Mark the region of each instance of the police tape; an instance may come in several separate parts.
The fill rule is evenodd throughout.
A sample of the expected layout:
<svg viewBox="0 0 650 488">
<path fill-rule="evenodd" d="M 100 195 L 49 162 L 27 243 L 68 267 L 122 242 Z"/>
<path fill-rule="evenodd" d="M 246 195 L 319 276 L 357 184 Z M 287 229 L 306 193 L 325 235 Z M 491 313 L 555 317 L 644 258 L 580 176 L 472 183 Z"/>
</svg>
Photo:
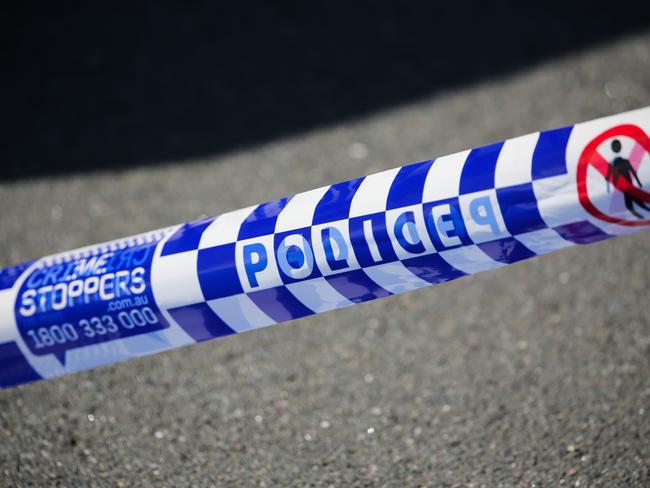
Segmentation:
<svg viewBox="0 0 650 488">
<path fill-rule="evenodd" d="M 0 270 L 0 386 L 5 387 L 56 376 L 274 324 L 432 285 L 513 263 L 573 245 L 590 243 L 650 227 L 650 107 L 555 130 L 540 132 L 440 158 L 413 164 L 193 222 L 47 257 Z"/>
</svg>

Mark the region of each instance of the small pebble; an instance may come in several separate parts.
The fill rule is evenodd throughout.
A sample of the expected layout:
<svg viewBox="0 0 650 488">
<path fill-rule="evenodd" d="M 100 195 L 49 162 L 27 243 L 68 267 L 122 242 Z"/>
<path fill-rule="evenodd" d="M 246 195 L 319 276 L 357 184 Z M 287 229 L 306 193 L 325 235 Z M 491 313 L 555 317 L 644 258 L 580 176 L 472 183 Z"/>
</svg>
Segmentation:
<svg viewBox="0 0 650 488">
<path fill-rule="evenodd" d="M 364 159 L 368 156 L 369 152 L 367 146 L 360 142 L 355 142 L 349 146 L 348 151 L 349 156 L 353 159 L 360 160 Z"/>
<path fill-rule="evenodd" d="M 56 221 L 61 220 L 63 213 L 62 207 L 59 205 L 55 205 L 51 207 L 51 214 L 52 220 Z"/>
</svg>

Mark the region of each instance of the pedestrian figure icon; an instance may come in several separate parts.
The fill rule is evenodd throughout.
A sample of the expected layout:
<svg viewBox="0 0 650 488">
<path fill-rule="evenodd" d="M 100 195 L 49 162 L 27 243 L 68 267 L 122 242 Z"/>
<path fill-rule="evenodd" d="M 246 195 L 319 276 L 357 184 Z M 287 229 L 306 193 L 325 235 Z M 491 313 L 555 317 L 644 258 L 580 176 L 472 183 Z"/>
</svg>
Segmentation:
<svg viewBox="0 0 650 488">
<path fill-rule="evenodd" d="M 632 124 L 624 124 L 611 127 L 596 135 L 585 144 L 578 158 L 575 168 L 576 188 L 579 200 L 585 210 L 593 217 L 602 221 L 629 227 L 650 226 L 650 188 L 644 188 L 643 184 L 649 185 L 650 155 L 650 138 L 643 128 Z M 571 170 L 571 162 L 567 159 L 567 168 Z M 606 180 L 606 188 L 604 188 L 602 177 Z"/>
<path fill-rule="evenodd" d="M 637 182 L 639 187 L 644 188 L 633 166 L 629 160 L 619 155 L 622 145 L 618 139 L 614 139 L 611 143 L 611 149 L 616 155 L 609 165 L 607 171 L 605 178 L 607 182 L 607 192 L 610 193 L 610 181 L 615 187 L 619 177 L 623 177 L 629 183 L 634 186 L 633 178 Z M 631 213 L 639 219 L 645 219 L 635 208 L 635 204 L 646 211 L 650 211 L 650 208 L 640 199 L 626 192 L 624 194 L 625 206 Z"/>
</svg>

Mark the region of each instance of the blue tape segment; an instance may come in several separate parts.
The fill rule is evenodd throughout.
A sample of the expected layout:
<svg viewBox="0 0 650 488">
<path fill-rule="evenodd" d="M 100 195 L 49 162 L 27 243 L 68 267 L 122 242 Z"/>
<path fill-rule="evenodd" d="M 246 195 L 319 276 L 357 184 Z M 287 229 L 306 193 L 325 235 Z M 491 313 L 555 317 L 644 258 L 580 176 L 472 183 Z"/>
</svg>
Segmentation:
<svg viewBox="0 0 650 488">
<path fill-rule="evenodd" d="M 317 205 L 315 209 L 312 221 L 313 225 L 316 225 L 348 218 L 350 206 L 354 195 L 364 179 L 364 177 L 332 185 L 323 196 Z"/>
<path fill-rule="evenodd" d="M 264 235 L 272 234 L 275 228 L 277 218 L 280 213 L 288 203 L 292 197 L 287 197 L 261 204 L 251 212 L 251 214 L 245 219 L 240 228 L 238 238 L 240 240 L 257 237 Z"/>
<path fill-rule="evenodd" d="M 285 284 L 292 283 L 318 277 L 322 275 L 317 266 L 313 254 L 313 247 L 311 239 L 311 227 L 310 227 L 274 234 L 274 250 L 278 260 L 278 268 L 282 279 Z M 311 272 L 303 275 L 297 279 L 289 275 L 288 271 L 299 268 L 306 263 L 311 265 Z M 304 239 L 304 246 L 300 247 L 295 245 L 283 245 L 282 241 L 285 237 L 299 235 Z"/>
<path fill-rule="evenodd" d="M 510 264 L 536 256 L 536 255 L 520 242 L 513 237 L 506 238 L 494 241 L 478 244 L 478 247 L 486 254 L 495 260 L 503 263 Z"/>
<path fill-rule="evenodd" d="M 421 203 L 424 186 L 427 175 L 433 162 L 432 160 L 427 160 L 402 167 L 396 176 L 389 191 L 387 201 L 387 210 L 413 205 Z"/>
<path fill-rule="evenodd" d="M 599 228 L 587 221 L 582 221 L 559 226 L 554 228 L 563 238 L 576 244 L 587 244 L 602 241 L 612 236 L 603 231 Z"/>
<path fill-rule="evenodd" d="M 314 314 L 314 312 L 308 308 L 301 302 L 284 286 L 272 288 L 253 292 L 247 294 L 255 304 L 267 315 L 277 322 L 281 322 L 299 318 Z"/>
<path fill-rule="evenodd" d="M 547 227 L 540 214 L 534 192 L 532 183 L 527 183 L 496 190 L 499 204 L 505 224 L 509 232 L 514 235 L 541 229 Z"/>
<path fill-rule="evenodd" d="M 243 292 L 237 271 L 235 257 L 236 243 L 230 243 L 223 245 L 199 250 L 198 253 L 197 265 L 199 282 L 204 296 L 208 300 L 234 295 Z"/>
<path fill-rule="evenodd" d="M 532 163 L 532 178 L 537 179 L 561 175 L 567 173 L 566 160 L 566 148 L 573 126 L 541 132 L 533 154 Z"/>
<path fill-rule="evenodd" d="M 402 263 L 414 274 L 420 278 L 432 284 L 436 284 L 457 279 L 467 274 L 455 268 L 445 261 L 438 253 L 406 259 Z"/>
<path fill-rule="evenodd" d="M 325 278 L 339 293 L 349 300 L 355 303 L 359 303 L 392 295 L 393 294 L 378 285 L 368 277 L 364 271 L 360 269 L 329 276 Z"/>
<path fill-rule="evenodd" d="M 42 378 L 32 367 L 27 361 L 17 345 L 14 341 L 0 344 L 0 387 L 5 388 L 42 379 Z"/>
<path fill-rule="evenodd" d="M 0 290 L 8 289 L 12 287 L 16 281 L 21 275 L 34 261 L 27 262 L 1 269 L 0 270 Z"/>
<path fill-rule="evenodd" d="M 215 217 L 210 217 L 185 224 L 175 232 L 165 243 L 161 252 L 161 256 L 169 255 L 192 250 L 197 249 L 202 235 L 204 231 L 215 219 Z"/>
<path fill-rule="evenodd" d="M 465 194 L 494 188 L 495 184 L 495 172 L 497 160 L 503 145 L 503 141 L 495 144 L 473 149 L 468 156 L 463 167 L 460 182 L 460 194 Z"/>
<path fill-rule="evenodd" d="M 228 335 L 236 333 L 211 309 L 207 303 L 203 302 L 195 304 L 175 308 L 167 310 L 178 324 L 197 342 Z"/>
<path fill-rule="evenodd" d="M 349 221 L 350 240 L 359 264 L 363 267 L 371 266 L 377 264 L 396 261 L 398 258 L 392 246 L 386 225 L 386 217 L 385 212 L 381 212 L 360 217 L 351 218 Z M 366 233 L 370 233 L 379 253 L 380 260 L 376 260 L 370 247 L 369 241 L 366 237 Z M 368 220 L 371 224 L 363 224 Z"/>
<path fill-rule="evenodd" d="M 423 210 L 428 233 L 436 249 L 440 251 L 473 244 L 473 242 L 467 232 L 460 206 L 459 199 L 455 197 L 439 201 L 424 203 Z M 445 245 L 442 241 L 444 237 L 448 243 L 449 239 L 455 240 L 456 244 Z"/>
</svg>

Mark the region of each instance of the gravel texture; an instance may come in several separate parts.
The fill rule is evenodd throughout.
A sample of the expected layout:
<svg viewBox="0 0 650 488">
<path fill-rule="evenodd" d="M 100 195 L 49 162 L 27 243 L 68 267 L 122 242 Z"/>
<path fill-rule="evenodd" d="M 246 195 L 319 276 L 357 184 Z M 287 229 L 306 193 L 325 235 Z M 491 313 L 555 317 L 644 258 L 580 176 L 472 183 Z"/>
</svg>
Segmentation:
<svg viewBox="0 0 650 488">
<path fill-rule="evenodd" d="M 650 234 L 644 233 L 572 249 L 458 281 L 247 334 L 0 392 L 0 486 L 513 486 L 650 486 L 650 316 L 648 309 Z M 397 163 L 421 160 L 541 129 L 550 128 L 642 106 L 650 103 L 650 32 L 643 32 L 566 54 L 523 69 L 348 121 L 232 152 L 172 164 L 0 182 L 0 263 L 6 264 L 237 208 L 392 167 Z"/>
</svg>

